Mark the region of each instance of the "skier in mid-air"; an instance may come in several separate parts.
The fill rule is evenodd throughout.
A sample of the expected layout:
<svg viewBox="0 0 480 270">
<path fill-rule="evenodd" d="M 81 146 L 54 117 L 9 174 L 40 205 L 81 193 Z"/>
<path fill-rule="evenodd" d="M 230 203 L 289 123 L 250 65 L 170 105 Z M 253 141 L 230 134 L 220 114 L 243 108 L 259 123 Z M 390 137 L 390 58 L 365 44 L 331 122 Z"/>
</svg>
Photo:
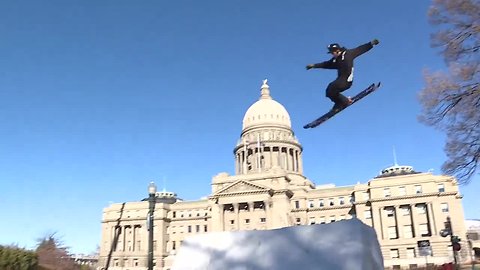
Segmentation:
<svg viewBox="0 0 480 270">
<path fill-rule="evenodd" d="M 352 49 L 348 49 L 341 46 L 337 43 L 330 44 L 327 48 L 329 53 L 333 55 L 333 56 L 330 60 L 314 64 L 308 64 L 306 67 L 307 70 L 314 68 L 337 69 L 337 78 L 329 84 L 326 90 L 326 95 L 334 104 L 332 111 L 338 111 L 351 104 L 352 100 L 351 100 L 340 93 L 350 88 L 353 82 L 354 63 L 354 59 L 368 51 L 375 45 L 379 44 L 378 39 L 374 39 L 369 42 Z"/>
</svg>

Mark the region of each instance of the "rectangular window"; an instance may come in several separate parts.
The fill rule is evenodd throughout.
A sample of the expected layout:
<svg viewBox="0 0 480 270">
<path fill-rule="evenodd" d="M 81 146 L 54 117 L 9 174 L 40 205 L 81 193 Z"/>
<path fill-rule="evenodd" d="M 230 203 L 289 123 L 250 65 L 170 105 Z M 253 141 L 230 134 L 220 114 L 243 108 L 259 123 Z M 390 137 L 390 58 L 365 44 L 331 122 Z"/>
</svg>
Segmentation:
<svg viewBox="0 0 480 270">
<path fill-rule="evenodd" d="M 364 214 L 365 219 L 371 219 L 372 215 L 371 214 L 371 210 L 366 210 L 365 209 Z"/>
<path fill-rule="evenodd" d="M 188 233 L 191 233 L 192 231 L 192 226 L 190 225 L 188 225 Z"/>
<path fill-rule="evenodd" d="M 403 216 L 409 216 L 410 214 L 410 206 L 408 205 L 402 205 L 404 206 L 400 206 L 400 210 Z"/>
<path fill-rule="evenodd" d="M 250 219 L 245 219 L 245 223 L 248 224 L 250 223 Z"/>
<path fill-rule="evenodd" d="M 172 241 L 172 250 L 176 250 L 176 242 L 174 241 Z"/>
<path fill-rule="evenodd" d="M 298 209 L 300 208 L 300 202 L 299 201 L 295 201 L 295 208 Z"/>
<path fill-rule="evenodd" d="M 173 211 L 172 216 L 174 218 L 176 218 L 176 213 L 177 212 Z"/>
<path fill-rule="evenodd" d="M 329 204 L 330 206 L 334 206 L 334 199 L 332 198 L 329 199 Z"/>
<path fill-rule="evenodd" d="M 266 218 L 260 218 L 260 222 L 263 223 L 265 223 L 266 222 Z"/>
<path fill-rule="evenodd" d="M 421 194 L 422 192 L 422 186 L 420 185 L 415 185 L 415 193 L 417 194 Z"/>
<path fill-rule="evenodd" d="M 403 185 L 402 187 L 399 187 L 399 195 L 402 196 L 406 195 L 406 189 Z"/>
<path fill-rule="evenodd" d="M 204 232 L 207 232 L 208 226 L 206 225 L 204 225 Z"/>
<path fill-rule="evenodd" d="M 445 192 L 445 188 L 444 184 L 439 184 L 437 185 L 438 189 L 438 192 Z"/>
<path fill-rule="evenodd" d="M 441 206 L 442 212 L 446 213 L 450 212 L 449 211 L 448 203 L 441 203 Z"/>
<path fill-rule="evenodd" d="M 390 189 L 389 188 L 385 188 L 384 191 L 384 197 L 390 197 L 391 196 L 390 191 Z"/>
<path fill-rule="evenodd" d="M 310 217 L 309 219 L 309 223 L 310 225 L 314 225 L 315 223 L 315 217 Z"/>
<path fill-rule="evenodd" d="M 200 225 L 196 225 L 196 232 L 200 232 Z"/>
<path fill-rule="evenodd" d="M 415 258 L 416 256 L 415 252 L 415 248 L 407 248 L 407 250 L 406 254 L 407 258 Z"/>
<path fill-rule="evenodd" d="M 397 249 L 391 249 L 390 252 L 390 256 L 392 259 L 396 259 L 400 258 L 399 254 L 399 250 Z"/>
<path fill-rule="evenodd" d="M 345 215 L 341 215 L 339 219 L 340 220 L 345 220 L 346 216 Z"/>
<path fill-rule="evenodd" d="M 430 236 L 428 228 L 428 224 L 424 224 L 426 223 L 423 224 L 419 224 L 419 229 L 421 236 Z"/>
<path fill-rule="evenodd" d="M 330 222 L 332 223 L 336 221 L 336 217 L 334 216 L 330 216 Z"/>
<path fill-rule="evenodd" d="M 426 205 L 424 204 L 418 204 L 416 205 L 417 211 L 417 213 L 420 214 L 425 214 L 426 212 Z"/>
<path fill-rule="evenodd" d="M 325 224 L 326 222 L 325 221 L 325 217 L 320 217 L 319 222 L 320 220 L 320 224 Z"/>
<path fill-rule="evenodd" d="M 397 231 L 395 226 L 392 226 L 388 227 L 388 235 L 389 239 L 396 239 L 398 238 Z"/>
<path fill-rule="evenodd" d="M 412 227 L 411 225 L 404 225 L 403 228 L 403 232 L 404 238 L 413 238 Z"/>
<path fill-rule="evenodd" d="M 339 197 L 339 205 L 344 205 L 345 204 L 345 200 L 344 197 Z"/>
<path fill-rule="evenodd" d="M 313 208 L 314 206 L 314 201 L 313 200 L 309 200 L 309 208 Z"/>
<path fill-rule="evenodd" d="M 234 220 L 230 220 L 230 224 L 233 225 L 234 224 Z"/>
<path fill-rule="evenodd" d="M 296 218 L 296 224 L 299 225 L 301 224 L 301 219 L 300 218 Z"/>
<path fill-rule="evenodd" d="M 395 208 L 393 207 L 385 207 L 385 211 L 388 217 L 394 217 L 395 212 Z"/>
</svg>

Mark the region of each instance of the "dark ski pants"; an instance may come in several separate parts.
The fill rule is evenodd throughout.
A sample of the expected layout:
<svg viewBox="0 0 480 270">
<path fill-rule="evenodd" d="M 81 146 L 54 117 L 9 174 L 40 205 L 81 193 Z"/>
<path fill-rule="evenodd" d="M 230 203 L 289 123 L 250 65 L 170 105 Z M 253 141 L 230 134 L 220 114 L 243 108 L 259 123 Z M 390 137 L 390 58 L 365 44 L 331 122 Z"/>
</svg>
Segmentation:
<svg viewBox="0 0 480 270">
<path fill-rule="evenodd" d="M 337 106 L 343 106 L 348 104 L 348 98 L 340 93 L 348 89 L 352 86 L 352 82 L 348 82 L 347 80 L 339 78 L 335 79 L 337 80 L 331 82 L 328 86 L 326 90 L 326 97 L 330 98 L 332 102 L 334 102 L 336 107 Z"/>
</svg>

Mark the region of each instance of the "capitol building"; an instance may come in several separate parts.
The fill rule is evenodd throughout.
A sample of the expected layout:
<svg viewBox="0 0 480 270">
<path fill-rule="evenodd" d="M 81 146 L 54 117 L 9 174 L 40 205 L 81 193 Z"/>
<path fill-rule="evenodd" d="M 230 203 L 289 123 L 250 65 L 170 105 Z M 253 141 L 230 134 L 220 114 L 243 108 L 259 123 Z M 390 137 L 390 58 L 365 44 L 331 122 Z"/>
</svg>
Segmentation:
<svg viewBox="0 0 480 270">
<path fill-rule="evenodd" d="M 338 187 L 334 185 L 316 185 L 304 175 L 302 157 L 303 146 L 294 135 L 289 114 L 282 104 L 272 98 L 266 79 L 261 87 L 259 100 L 253 103 L 245 113 L 240 137 L 233 149 L 235 172 L 232 176 L 222 171 L 211 179 L 211 195 L 196 201 L 185 201 L 178 198 L 175 193 L 166 191 L 156 192 L 154 213 L 153 248 L 155 269 L 170 269 L 183 240 L 192 235 L 217 231 L 266 230 L 292 226 L 330 223 L 346 219 L 357 218 L 375 229 L 384 259 L 385 267 L 389 269 L 411 269 L 429 264 L 441 264 L 453 261 L 453 254 L 450 237 L 441 237 L 448 217 L 451 221 L 452 233 L 466 240 L 462 199 L 456 179 L 446 175 L 434 175 L 430 172 L 417 172 L 410 166 L 396 165 L 383 169 L 379 175 L 362 183 Z M 147 270 L 148 243 L 147 216 L 150 206 L 147 200 L 111 204 L 103 210 L 102 235 L 100 246 L 99 269 L 107 267 L 112 270 Z M 456 255 L 459 261 L 469 259 L 465 247 Z M 418 247 L 420 242 L 429 244 L 428 249 Z"/>
</svg>

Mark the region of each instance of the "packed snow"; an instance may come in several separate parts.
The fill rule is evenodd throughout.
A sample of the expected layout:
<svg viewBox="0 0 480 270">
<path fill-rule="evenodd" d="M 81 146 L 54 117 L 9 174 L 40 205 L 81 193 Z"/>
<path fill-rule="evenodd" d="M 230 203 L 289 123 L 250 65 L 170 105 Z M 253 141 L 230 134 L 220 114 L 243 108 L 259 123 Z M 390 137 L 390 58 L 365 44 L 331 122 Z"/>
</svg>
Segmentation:
<svg viewBox="0 0 480 270">
<path fill-rule="evenodd" d="M 289 270 L 293 269 L 304 270 L 312 269 L 339 270 L 384 270 L 383 259 L 375 231 L 357 219 L 352 219 L 332 223 L 290 227 L 272 230 L 264 230 L 225 232 L 215 232 L 193 236 L 184 240 L 176 256 L 172 270 L 273 270 Z"/>
</svg>

